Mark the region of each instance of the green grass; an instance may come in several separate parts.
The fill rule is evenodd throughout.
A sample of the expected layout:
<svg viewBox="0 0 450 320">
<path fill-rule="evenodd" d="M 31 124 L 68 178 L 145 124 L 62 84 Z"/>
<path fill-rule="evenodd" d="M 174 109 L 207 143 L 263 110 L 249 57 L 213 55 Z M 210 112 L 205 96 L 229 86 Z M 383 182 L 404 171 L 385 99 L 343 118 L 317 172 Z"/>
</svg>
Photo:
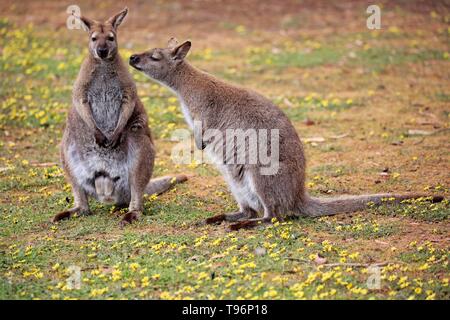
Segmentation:
<svg viewBox="0 0 450 320">
<path fill-rule="evenodd" d="M 450 102 L 450 94 L 442 92 L 440 92 L 435 95 L 438 100 L 444 102 Z"/>
<path fill-rule="evenodd" d="M 86 50 L 80 44 L 52 31 L 37 35 L 32 28 L 19 28 L 2 19 L 0 23 L 0 71 L 0 254 L 0 299 L 105 299 L 110 298 L 147 299 L 241 299 L 449 299 L 448 280 L 448 249 L 439 243 L 405 238 L 404 228 L 412 222 L 436 231 L 429 235 L 445 237 L 450 210 L 448 201 L 438 204 L 420 201 L 399 206 L 385 206 L 350 216 L 328 217 L 319 219 L 301 218 L 238 232 L 226 232 L 226 225 L 204 226 L 200 222 L 211 215 L 236 210 L 237 206 L 216 169 L 208 165 L 175 166 L 170 159 L 170 136 L 175 129 L 186 127 L 176 99 L 165 89 L 151 82 L 140 73 L 132 71 L 141 98 L 149 115 L 150 123 L 159 150 L 154 175 L 188 171 L 193 176 L 190 181 L 157 198 L 145 197 L 145 215 L 141 220 L 122 230 L 119 226 L 120 216 L 114 213 L 113 207 L 90 201 L 93 215 L 53 224 L 48 221 L 56 213 L 72 206 L 72 195 L 58 164 L 58 147 L 71 97 L 71 87 Z M 304 80 L 316 92 L 305 92 L 303 84 L 292 87 L 274 84 L 276 91 L 267 93 L 276 104 L 280 105 L 302 134 L 309 136 L 327 136 L 352 130 L 355 137 L 332 140 L 315 147 L 308 145 L 308 188 L 315 193 L 346 189 L 359 192 L 365 182 L 359 179 L 377 174 L 382 161 L 397 164 L 399 160 L 372 153 L 376 165 L 364 166 L 362 155 L 370 149 L 358 150 L 359 140 L 372 121 L 373 99 L 360 92 L 357 84 L 361 78 L 368 83 L 373 80 L 368 74 L 345 76 L 345 89 L 341 90 L 330 82 L 314 82 L 328 68 L 360 66 L 378 70 L 389 65 L 414 64 L 429 60 L 443 61 L 441 51 L 425 49 L 417 51 L 382 49 L 357 50 L 355 59 L 347 59 L 347 43 L 354 42 L 353 35 L 347 39 L 295 40 L 279 46 L 279 51 L 251 44 L 236 53 L 224 47 L 192 54 L 192 61 L 207 66 L 216 59 L 231 68 L 217 73 L 233 80 L 255 82 L 257 87 L 267 82 L 259 77 L 266 72 L 275 72 L 280 78 L 302 69 L 311 73 L 311 80 Z M 380 123 L 368 147 L 381 144 L 389 152 L 390 139 L 380 138 L 385 130 L 397 137 L 405 131 L 404 124 L 395 120 L 395 127 Z M 370 275 L 368 268 L 373 262 L 386 263 L 381 267 L 382 289 L 368 290 L 366 282 Z M 221 26 L 241 39 L 256 37 L 248 28 L 229 23 Z M 68 284 L 73 266 L 81 270 L 81 288 L 71 288 Z M 382 187 L 394 189 L 408 185 L 410 181 L 399 178 L 386 181 Z M 410 150 L 407 146 L 395 155 L 400 158 L 412 157 L 412 152 L 428 150 L 435 145 Z M 350 152 L 359 166 L 345 163 L 341 157 Z M 445 159 L 424 158 L 419 164 L 435 163 L 442 166 Z M 448 187 L 442 184 L 427 192 L 448 194 Z M 362 111 L 370 120 L 353 120 L 348 117 Z M 317 123 L 306 128 L 302 121 L 311 116 Z M 57 48 L 50 44 L 60 37 L 61 46 Z M 389 113 L 390 104 L 376 103 Z M 443 93 L 435 98 L 442 102 L 447 102 Z M 407 173 L 409 165 L 397 165 Z M 126 58 L 131 52 L 123 49 L 122 54 Z M 249 72 L 240 70 L 236 65 L 243 65 Z M 382 249 L 375 241 L 387 243 Z M 35 45 L 35 54 L 26 48 Z M 388 96 L 394 102 L 399 98 Z"/>
<path fill-rule="evenodd" d="M 261 66 L 267 65 L 281 68 L 292 67 L 307 68 L 327 64 L 333 64 L 339 61 L 342 56 L 342 52 L 333 48 L 319 48 L 309 52 L 304 52 L 295 50 L 293 51 L 282 51 L 278 53 L 274 53 L 268 50 L 264 50 L 261 52 L 254 53 L 250 56 L 249 61 L 252 65 Z"/>
<path fill-rule="evenodd" d="M 6 248 L 0 265 L 11 266 L 7 275 L 16 279 L 13 286 L 3 279 L 0 293 L 2 297 L 14 296 L 25 298 L 80 298 L 84 297 L 101 298 L 139 297 L 144 298 L 156 297 L 167 298 L 320 298 L 367 298 L 369 293 L 364 287 L 365 276 L 358 269 L 337 267 L 317 267 L 313 261 L 318 253 L 328 261 L 357 262 L 361 254 L 349 252 L 326 241 L 318 244 L 308 237 L 296 226 L 290 223 L 271 227 L 250 235 L 240 234 L 230 234 L 220 237 L 211 236 L 206 233 L 183 235 L 152 235 L 128 231 L 112 239 L 103 240 L 93 233 L 66 234 L 57 228 L 47 239 L 37 239 L 30 244 L 17 243 Z M 67 288 L 67 279 L 70 275 L 68 268 L 74 265 L 81 268 L 82 282 L 80 290 Z M 439 294 L 445 294 L 445 289 L 438 284 L 439 288 L 427 284 Z M 445 257 L 445 253 L 435 249 L 434 256 L 441 260 Z M 403 295 L 411 294 L 412 288 L 407 290 L 399 290 Z M 396 270 L 400 268 L 393 263 L 390 267 Z M 257 247 L 263 253 L 255 256 Z M 76 223 L 89 222 L 82 219 Z M 401 275 L 409 273 L 400 271 Z"/>
<path fill-rule="evenodd" d="M 401 205 L 393 205 L 381 207 L 374 210 L 380 214 L 386 215 L 397 216 L 402 216 L 415 219 L 424 221 L 433 222 L 444 221 L 448 219 L 450 206 L 449 205 L 449 201 L 445 200 L 439 203 L 431 203 L 423 199 L 419 199 L 415 200 L 404 200 Z"/>
<path fill-rule="evenodd" d="M 363 50 L 357 53 L 355 64 L 364 66 L 372 71 L 383 71 L 387 66 L 421 62 L 431 60 L 444 60 L 444 52 L 432 49 L 416 49 L 412 50 L 410 49 L 406 50 L 402 48 L 399 49 L 386 47 L 381 47 L 379 48 L 370 48 L 367 50 Z"/>
<path fill-rule="evenodd" d="M 279 106 L 281 106 L 283 110 L 291 120 L 296 121 L 305 120 L 309 114 L 319 111 L 325 113 L 331 113 L 345 110 L 358 105 L 351 98 L 345 99 L 334 97 L 322 97 L 315 93 L 311 93 L 311 94 L 304 96 L 287 97 L 283 96 L 274 98 L 274 103 Z"/>
<path fill-rule="evenodd" d="M 323 230 L 329 232 L 336 232 L 340 236 L 344 238 L 359 239 L 374 239 L 388 237 L 394 234 L 398 233 L 398 226 L 396 226 L 391 223 L 385 223 L 381 224 L 375 219 L 364 218 L 357 216 L 349 221 L 337 222 L 332 220 L 328 220 L 324 221 Z"/>
</svg>

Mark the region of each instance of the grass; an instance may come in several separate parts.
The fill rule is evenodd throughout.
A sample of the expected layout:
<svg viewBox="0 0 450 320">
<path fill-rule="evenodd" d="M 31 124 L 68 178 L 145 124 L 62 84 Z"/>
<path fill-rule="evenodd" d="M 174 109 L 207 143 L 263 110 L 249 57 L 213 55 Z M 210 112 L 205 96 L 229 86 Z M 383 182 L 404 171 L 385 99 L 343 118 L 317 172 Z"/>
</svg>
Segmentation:
<svg viewBox="0 0 450 320">
<path fill-rule="evenodd" d="M 370 70 L 379 72 L 385 70 L 388 66 L 393 65 L 421 62 L 431 60 L 438 60 L 445 59 L 445 52 L 431 49 L 422 49 L 416 48 L 412 49 L 394 49 L 386 47 L 381 47 L 379 48 L 369 48 L 358 53 L 355 61 L 357 65 L 362 65 L 367 66 Z"/>
<path fill-rule="evenodd" d="M 267 50 L 257 51 L 250 56 L 250 63 L 257 66 L 261 66 L 268 65 L 281 68 L 290 67 L 295 67 L 304 68 L 313 67 L 319 65 L 335 63 L 342 57 L 343 54 L 333 48 L 318 48 L 309 52 L 299 52 L 295 50 L 283 51 L 274 53 Z"/>
<path fill-rule="evenodd" d="M 205 226 L 198 223 L 213 214 L 237 210 L 237 206 L 219 173 L 211 166 L 203 164 L 177 165 L 170 160 L 172 131 L 185 126 L 177 99 L 167 90 L 151 82 L 140 73 L 131 71 L 148 114 L 158 150 L 154 176 L 172 173 L 189 173 L 189 181 L 158 197 L 145 197 L 145 217 L 128 227 L 120 230 L 114 207 L 90 201 L 93 215 L 53 224 L 48 221 L 54 214 L 71 206 L 73 198 L 58 163 L 58 147 L 70 101 L 71 87 L 87 49 L 64 30 L 54 31 L 47 25 L 35 27 L 1 18 L 0 25 L 0 195 L 0 299 L 361 299 L 449 299 L 448 235 L 450 206 L 448 201 L 436 204 L 421 200 L 376 208 L 369 207 L 362 212 L 318 219 L 300 218 L 250 230 L 227 232 L 225 225 Z M 192 36 L 195 45 L 189 59 L 196 65 L 228 80 L 245 84 L 268 96 L 287 113 L 302 138 L 323 137 L 323 142 L 306 143 L 308 190 L 315 195 L 353 194 L 383 192 L 423 192 L 448 196 L 448 130 L 424 137 L 409 137 L 404 134 L 410 129 L 432 130 L 449 126 L 447 81 L 448 53 L 444 24 L 425 14 L 420 33 L 406 29 L 414 17 L 403 13 L 396 23 L 397 27 L 376 33 L 361 29 L 334 34 L 306 29 L 292 19 L 276 24 L 276 28 L 288 28 L 287 36 L 227 20 L 217 26 L 219 33 L 211 38 L 214 47 L 200 35 Z M 366 283 L 373 271 L 371 264 L 380 264 L 381 288 L 370 289 Z M 124 59 L 149 45 L 133 33 L 130 38 L 137 43 L 132 49 L 120 49 Z M 305 10 L 310 24 L 313 17 Z"/>
</svg>

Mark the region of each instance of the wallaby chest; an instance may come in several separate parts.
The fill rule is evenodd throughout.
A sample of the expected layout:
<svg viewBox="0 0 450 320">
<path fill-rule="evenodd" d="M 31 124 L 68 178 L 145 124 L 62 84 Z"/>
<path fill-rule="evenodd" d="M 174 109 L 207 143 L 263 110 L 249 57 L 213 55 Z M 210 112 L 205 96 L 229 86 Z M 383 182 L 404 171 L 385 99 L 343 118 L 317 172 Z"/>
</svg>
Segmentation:
<svg viewBox="0 0 450 320">
<path fill-rule="evenodd" d="M 92 73 L 92 80 L 91 80 L 87 90 L 87 97 L 92 110 L 93 116 L 97 126 L 104 134 L 111 135 L 114 130 L 118 120 L 121 108 L 123 92 L 123 89 L 117 73 L 110 67 L 99 67 Z"/>
</svg>

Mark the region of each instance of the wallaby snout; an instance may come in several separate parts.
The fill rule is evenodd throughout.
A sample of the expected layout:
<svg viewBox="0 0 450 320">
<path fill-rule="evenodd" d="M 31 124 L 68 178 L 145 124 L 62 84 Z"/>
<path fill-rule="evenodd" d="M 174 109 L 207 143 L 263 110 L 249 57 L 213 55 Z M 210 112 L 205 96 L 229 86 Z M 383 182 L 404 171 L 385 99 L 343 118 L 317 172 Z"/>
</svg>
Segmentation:
<svg viewBox="0 0 450 320">
<path fill-rule="evenodd" d="M 134 55 L 130 56 L 129 61 L 130 66 L 140 71 L 143 71 L 145 66 L 145 53 L 141 53 L 143 54 L 132 54 Z"/>
<path fill-rule="evenodd" d="M 130 65 L 136 64 L 139 63 L 140 57 L 138 55 L 134 54 L 135 55 L 130 56 Z"/>
<path fill-rule="evenodd" d="M 103 47 L 101 48 L 97 48 L 97 54 L 100 58 L 105 59 L 107 56 L 108 58 L 109 51 L 107 47 Z"/>
</svg>

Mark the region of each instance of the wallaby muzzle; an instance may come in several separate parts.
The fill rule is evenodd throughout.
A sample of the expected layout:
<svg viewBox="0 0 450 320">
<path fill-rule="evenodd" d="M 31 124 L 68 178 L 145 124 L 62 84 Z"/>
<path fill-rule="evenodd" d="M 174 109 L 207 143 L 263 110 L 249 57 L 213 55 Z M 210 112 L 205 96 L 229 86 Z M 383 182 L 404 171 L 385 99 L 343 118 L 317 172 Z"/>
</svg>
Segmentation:
<svg viewBox="0 0 450 320">
<path fill-rule="evenodd" d="M 140 61 L 141 60 L 139 55 L 138 54 L 134 54 L 130 57 L 129 62 L 129 64 L 136 69 L 142 71 L 142 69 L 138 66 L 137 65 Z"/>
<path fill-rule="evenodd" d="M 97 55 L 102 59 L 104 59 L 108 57 L 109 53 L 109 52 L 108 48 L 99 48 L 95 51 L 97 51 Z"/>
<path fill-rule="evenodd" d="M 134 64 L 139 62 L 140 59 L 138 55 L 132 55 L 130 58 L 130 64 Z"/>
</svg>

